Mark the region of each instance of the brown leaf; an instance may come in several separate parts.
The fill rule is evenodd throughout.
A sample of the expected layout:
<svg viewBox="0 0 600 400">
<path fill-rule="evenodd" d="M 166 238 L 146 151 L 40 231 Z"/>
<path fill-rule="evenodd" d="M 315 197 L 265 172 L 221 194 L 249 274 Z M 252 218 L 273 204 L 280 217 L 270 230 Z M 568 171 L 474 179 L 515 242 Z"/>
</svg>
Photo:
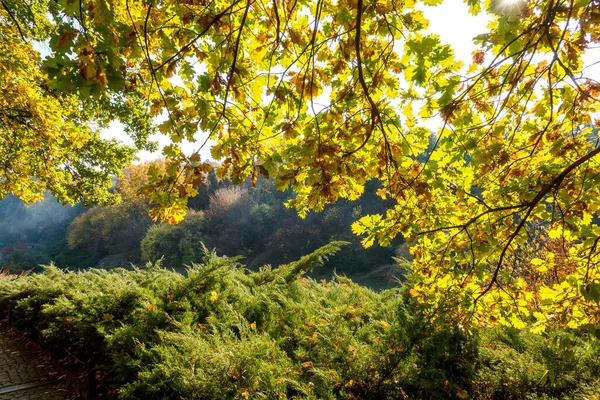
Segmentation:
<svg viewBox="0 0 600 400">
<path fill-rule="evenodd" d="M 175 72 L 176 70 L 177 64 L 177 60 L 174 61 L 168 65 L 166 72 L 166 74 L 167 78 L 171 78 Z"/>
<path fill-rule="evenodd" d="M 479 50 L 472 53 L 472 58 L 473 62 L 479 65 L 483 64 L 485 60 L 484 52 L 480 50 Z"/>
<path fill-rule="evenodd" d="M 62 33 L 62 34 L 57 41 L 56 45 L 58 49 L 59 48 L 66 46 L 71 43 L 73 39 L 76 35 L 78 31 L 72 31 L 68 30 Z"/>
<path fill-rule="evenodd" d="M 200 155 L 198 153 L 194 153 L 190 158 L 190 162 L 193 164 L 200 162 Z"/>
<path fill-rule="evenodd" d="M 440 113 L 445 122 L 451 123 L 454 120 L 455 116 L 456 106 L 454 103 L 450 103 L 445 106 L 441 109 Z"/>
</svg>

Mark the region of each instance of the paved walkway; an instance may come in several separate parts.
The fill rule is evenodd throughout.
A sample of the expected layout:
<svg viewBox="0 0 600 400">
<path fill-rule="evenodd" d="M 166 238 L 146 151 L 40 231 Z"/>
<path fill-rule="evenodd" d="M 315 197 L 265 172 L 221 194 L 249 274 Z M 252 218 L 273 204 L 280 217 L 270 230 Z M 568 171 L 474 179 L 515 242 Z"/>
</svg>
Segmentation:
<svg viewBox="0 0 600 400">
<path fill-rule="evenodd" d="M 64 392 L 59 389 L 58 385 L 54 384 L 50 376 L 48 367 L 39 359 L 40 355 L 32 348 L 28 342 L 17 337 L 4 326 L 0 324 L 0 400 L 62 400 L 66 398 Z"/>
</svg>

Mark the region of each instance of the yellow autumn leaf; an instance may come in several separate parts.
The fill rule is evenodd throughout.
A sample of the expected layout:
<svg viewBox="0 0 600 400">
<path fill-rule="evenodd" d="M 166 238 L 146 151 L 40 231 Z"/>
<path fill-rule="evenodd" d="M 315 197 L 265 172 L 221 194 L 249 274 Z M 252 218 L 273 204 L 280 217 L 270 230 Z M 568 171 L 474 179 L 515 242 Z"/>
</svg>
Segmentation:
<svg viewBox="0 0 600 400">
<path fill-rule="evenodd" d="M 546 325 L 542 323 L 538 324 L 537 324 L 530 329 L 530 332 L 535 334 L 539 334 L 543 333 L 546 329 Z"/>
<path fill-rule="evenodd" d="M 513 316 L 510 320 L 512 326 L 518 329 L 522 329 L 526 327 L 527 325 L 519 318 L 515 316 Z"/>
<path fill-rule="evenodd" d="M 217 292 L 215 291 L 211 291 L 209 301 L 210 299 L 211 303 L 213 303 L 217 300 L 218 296 Z"/>
<path fill-rule="evenodd" d="M 556 228 L 555 228 L 548 231 L 548 236 L 552 239 L 557 239 L 561 237 L 563 232 L 563 229 L 560 227 Z"/>
<path fill-rule="evenodd" d="M 544 301 L 553 301 L 557 298 L 560 293 L 560 292 L 554 290 L 545 285 L 540 287 L 539 292 L 540 298 Z"/>
</svg>

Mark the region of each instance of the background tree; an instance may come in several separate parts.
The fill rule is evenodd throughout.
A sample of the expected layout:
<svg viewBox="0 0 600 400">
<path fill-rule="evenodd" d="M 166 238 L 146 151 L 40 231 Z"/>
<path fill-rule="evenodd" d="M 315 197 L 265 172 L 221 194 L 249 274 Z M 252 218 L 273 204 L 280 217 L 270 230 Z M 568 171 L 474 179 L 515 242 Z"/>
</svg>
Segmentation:
<svg viewBox="0 0 600 400">
<path fill-rule="evenodd" d="M 164 164 L 160 162 L 152 162 L 135 166 L 134 164 L 124 171 L 123 176 L 117 180 L 115 190 L 122 200 L 119 204 L 107 206 L 97 206 L 89 209 L 73 221 L 69 227 L 66 238 L 71 249 L 85 252 L 92 257 L 88 266 L 92 266 L 103 257 L 119 255 L 122 259 L 121 263 L 126 265 L 130 262 L 136 263 L 140 261 L 140 243 L 152 222 L 148 213 L 149 205 L 147 200 L 136 195 L 136 191 L 144 182 L 147 173 L 150 168 L 161 168 Z"/>
<path fill-rule="evenodd" d="M 377 246 L 367 249 L 363 248 L 358 237 L 351 233 L 351 223 L 365 213 L 385 211 L 385 203 L 375 195 L 378 186 L 375 181 L 367 187 L 367 192 L 356 202 L 339 201 L 335 204 L 326 206 L 323 213 L 310 213 L 305 219 L 300 219 L 294 210 L 286 208 L 283 203 L 293 197 L 293 192 L 278 192 L 272 179 L 259 178 L 254 186 L 250 180 L 239 186 L 233 186 L 229 180 L 216 180 L 213 171 L 198 191 L 208 195 L 208 204 L 195 200 L 190 204 L 203 206 L 189 211 L 195 216 L 189 221 L 189 215 L 178 225 L 163 224 L 151 226 L 141 243 L 143 261 L 155 261 L 164 256 L 163 266 L 180 269 L 182 265 L 197 261 L 201 254 L 201 243 L 220 254 L 232 257 L 243 256 L 249 268 L 257 270 L 266 265 L 279 266 L 293 261 L 333 241 L 344 240 L 350 242 L 344 250 L 324 263 L 324 267 L 314 271 L 311 275 L 316 278 L 330 279 L 335 271 L 367 286 L 379 289 L 395 285 L 395 278 L 402 275 L 392 261 L 393 249 Z"/>
<path fill-rule="evenodd" d="M 21 271 L 39 269 L 39 264 L 46 264 L 52 260 L 59 265 L 77 266 L 79 259 L 67 249 L 65 237 L 68 226 L 84 209 L 80 204 L 73 206 L 64 206 L 57 202 L 56 198 L 46 192 L 44 200 L 33 204 L 24 204 L 22 200 L 12 195 L 8 196 L 0 202 L 0 269 L 6 269 L 16 273 Z"/>
<path fill-rule="evenodd" d="M 11 193 L 28 203 L 42 199 L 47 189 L 63 203 L 106 204 L 119 200 L 109 189 L 112 185 L 112 180 L 131 160 L 134 149 L 100 138 L 99 131 L 115 118 L 127 123 L 138 147 L 152 149 L 154 145 L 145 139 L 152 131 L 149 114 L 143 112 L 142 99 L 120 93 L 114 95 L 105 90 L 96 97 L 90 97 L 89 85 L 55 80 L 48 73 L 52 71 L 51 65 L 42 66 L 42 59 L 37 49 L 42 48 L 60 28 L 47 16 L 60 13 L 55 4 L 42 1 L 27 2 L 18 0 L 2 1 L 0 11 L 0 132 L 0 199 Z M 80 75 L 83 83 L 88 78 L 102 81 L 105 73 L 98 70 L 91 71 L 91 66 L 82 64 L 73 74 Z M 50 42 L 52 63 L 59 63 L 59 57 L 55 50 L 64 47 L 64 40 Z M 91 53 L 83 50 L 77 57 L 92 57 Z"/>
<path fill-rule="evenodd" d="M 143 261 L 148 261 L 155 262 L 162 259 L 161 265 L 166 268 L 175 269 L 181 272 L 185 272 L 185 266 L 189 266 L 202 260 L 204 254 L 202 245 L 205 237 L 206 223 L 202 212 L 190 211 L 184 221 L 176 225 L 163 223 L 151 226 L 141 242 L 141 257 Z"/>
</svg>

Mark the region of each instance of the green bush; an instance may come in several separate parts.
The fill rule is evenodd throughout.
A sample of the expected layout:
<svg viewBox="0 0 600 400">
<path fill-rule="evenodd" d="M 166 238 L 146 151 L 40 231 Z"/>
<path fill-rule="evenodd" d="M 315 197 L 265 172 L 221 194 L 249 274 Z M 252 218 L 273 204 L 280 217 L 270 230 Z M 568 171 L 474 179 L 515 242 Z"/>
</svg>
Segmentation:
<svg viewBox="0 0 600 400">
<path fill-rule="evenodd" d="M 141 257 L 143 261 L 155 262 L 162 259 L 162 265 L 168 268 L 183 268 L 184 265 L 190 265 L 195 262 L 199 262 L 202 258 L 203 253 L 201 241 L 204 236 L 205 224 L 204 216 L 202 212 L 190 211 L 183 222 L 173 225 L 165 223 L 151 226 L 141 242 Z"/>
<path fill-rule="evenodd" d="M 414 398 L 437 399 L 460 398 L 497 399 L 512 398 L 584 398 L 598 391 L 598 347 L 596 341 L 574 341 L 575 357 L 567 359 L 546 349 L 543 337 L 520 332 L 485 330 L 470 335 L 459 327 L 448 328 L 431 325 L 407 292 L 407 287 L 377 293 L 338 276 L 331 282 L 317 282 L 302 276 L 334 253 L 342 243 L 332 243 L 297 261 L 273 269 L 268 266 L 255 273 L 247 271 L 233 258 L 219 257 L 206 251 L 202 264 L 191 264 L 185 276 L 150 263 L 145 269 L 77 272 L 65 272 L 51 266 L 42 274 L 18 276 L 0 274 L 0 308 L 12 307 L 18 326 L 38 326 L 47 345 L 70 350 L 71 354 L 81 360 L 95 360 L 107 397 L 116 396 L 123 399 L 250 399 L 262 398 L 353 399 Z M 549 369 L 556 372 L 553 380 L 543 381 L 541 376 Z"/>
<path fill-rule="evenodd" d="M 594 399 L 593 395 L 600 396 L 600 350 L 598 342 L 587 337 L 577 337 L 563 331 L 555 330 L 544 336 L 504 327 L 483 331 L 483 341 L 476 364 L 477 372 L 475 379 L 476 398 L 520 399 Z M 567 340 L 570 342 L 567 350 L 562 349 L 556 343 Z"/>
<path fill-rule="evenodd" d="M 25 271 L 32 271 L 41 270 L 40 265 L 49 263 L 50 259 L 47 254 L 39 249 L 21 242 L 16 243 L 5 246 L 0 253 L 0 269 L 4 269 L 13 273 L 19 273 Z"/>
</svg>

